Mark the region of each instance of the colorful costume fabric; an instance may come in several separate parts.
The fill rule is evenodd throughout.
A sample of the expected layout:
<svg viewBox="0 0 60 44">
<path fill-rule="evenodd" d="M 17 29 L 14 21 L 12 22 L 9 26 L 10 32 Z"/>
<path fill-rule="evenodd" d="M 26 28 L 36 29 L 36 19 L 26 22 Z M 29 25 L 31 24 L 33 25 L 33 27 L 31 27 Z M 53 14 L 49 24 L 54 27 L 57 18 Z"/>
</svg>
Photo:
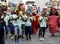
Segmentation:
<svg viewBox="0 0 60 44">
<path fill-rule="evenodd" d="M 50 16 L 48 18 L 48 23 L 49 31 L 50 33 L 54 33 L 58 31 L 58 17 L 54 15 Z"/>
<path fill-rule="evenodd" d="M 33 34 L 37 34 L 36 33 L 38 29 L 38 21 L 39 15 L 35 15 L 37 16 L 32 16 L 34 20 L 33 19 L 32 26 Z"/>
</svg>

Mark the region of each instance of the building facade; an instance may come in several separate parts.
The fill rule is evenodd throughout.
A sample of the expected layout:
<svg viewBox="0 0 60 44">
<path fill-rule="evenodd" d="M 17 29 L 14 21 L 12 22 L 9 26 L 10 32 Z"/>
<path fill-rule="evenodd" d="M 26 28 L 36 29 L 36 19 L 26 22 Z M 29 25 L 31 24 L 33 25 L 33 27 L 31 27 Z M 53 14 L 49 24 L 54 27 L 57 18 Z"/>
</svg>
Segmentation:
<svg viewBox="0 0 60 44">
<path fill-rule="evenodd" d="M 60 7 L 60 0 L 51 0 L 45 4 L 49 7 L 56 7 L 54 8 L 59 9 Z"/>
</svg>

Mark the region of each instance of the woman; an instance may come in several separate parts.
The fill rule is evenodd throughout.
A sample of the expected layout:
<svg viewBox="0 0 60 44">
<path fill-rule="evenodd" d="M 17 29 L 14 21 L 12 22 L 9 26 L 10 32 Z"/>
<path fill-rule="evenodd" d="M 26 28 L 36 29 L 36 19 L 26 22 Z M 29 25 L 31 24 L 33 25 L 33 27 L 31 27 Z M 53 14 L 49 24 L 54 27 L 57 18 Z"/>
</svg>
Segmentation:
<svg viewBox="0 0 60 44">
<path fill-rule="evenodd" d="M 50 14 L 50 16 L 48 18 L 48 23 L 49 31 L 51 34 L 51 36 L 55 36 L 54 33 L 56 33 L 58 30 L 58 14 L 56 9 L 54 8 L 52 8 Z"/>
</svg>

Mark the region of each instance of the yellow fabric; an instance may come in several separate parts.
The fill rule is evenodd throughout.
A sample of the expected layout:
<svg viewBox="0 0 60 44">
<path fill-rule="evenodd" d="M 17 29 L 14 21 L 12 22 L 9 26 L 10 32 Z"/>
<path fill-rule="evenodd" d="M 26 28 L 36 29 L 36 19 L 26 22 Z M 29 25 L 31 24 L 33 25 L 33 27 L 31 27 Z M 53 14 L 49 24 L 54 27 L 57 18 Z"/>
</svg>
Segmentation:
<svg viewBox="0 0 60 44">
<path fill-rule="evenodd" d="M 35 20 L 36 20 L 36 17 L 34 16 L 31 17 Z"/>
<path fill-rule="evenodd" d="M 15 7 L 15 13 L 17 9 L 18 11 L 18 6 Z"/>
<path fill-rule="evenodd" d="M 22 11 L 21 11 L 19 11 L 19 15 L 21 15 L 22 17 L 23 13 Z"/>
</svg>

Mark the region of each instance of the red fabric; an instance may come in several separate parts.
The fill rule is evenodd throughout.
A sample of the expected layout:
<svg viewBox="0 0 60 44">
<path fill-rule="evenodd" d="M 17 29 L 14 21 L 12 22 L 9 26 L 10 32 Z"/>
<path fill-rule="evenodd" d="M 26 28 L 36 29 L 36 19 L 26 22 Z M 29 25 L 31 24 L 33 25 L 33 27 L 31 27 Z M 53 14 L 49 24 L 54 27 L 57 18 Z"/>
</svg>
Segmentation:
<svg viewBox="0 0 60 44">
<path fill-rule="evenodd" d="M 33 34 L 37 34 L 36 33 L 38 29 L 38 20 L 39 16 L 38 15 L 34 16 L 36 17 L 36 20 L 32 22 L 32 26 Z"/>
<path fill-rule="evenodd" d="M 54 33 L 58 31 L 58 17 L 54 15 L 53 16 L 49 16 L 48 19 L 48 23 L 49 31 L 50 33 Z"/>
<path fill-rule="evenodd" d="M 51 8 L 51 10 L 56 10 L 56 8 Z"/>
</svg>

